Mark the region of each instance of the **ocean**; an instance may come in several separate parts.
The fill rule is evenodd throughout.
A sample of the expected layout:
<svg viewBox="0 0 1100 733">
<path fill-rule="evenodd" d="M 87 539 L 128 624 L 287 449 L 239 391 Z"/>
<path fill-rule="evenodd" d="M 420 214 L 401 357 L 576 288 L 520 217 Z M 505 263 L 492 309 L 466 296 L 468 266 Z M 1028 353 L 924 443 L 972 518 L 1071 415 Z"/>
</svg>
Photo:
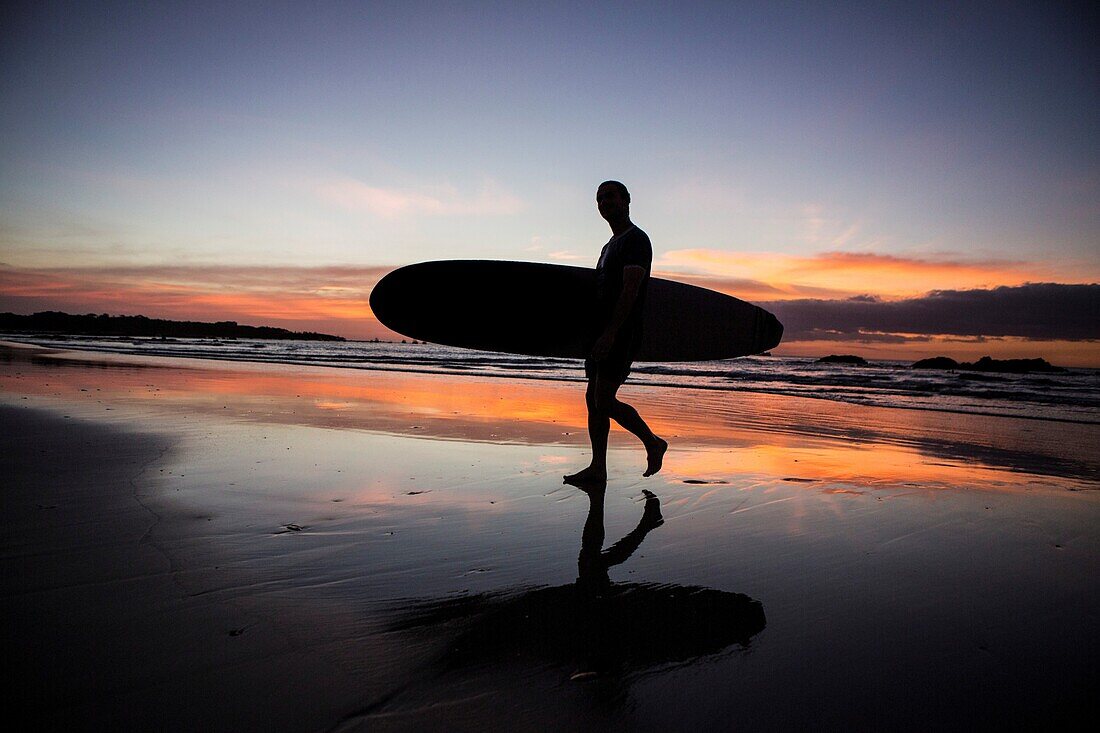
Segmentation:
<svg viewBox="0 0 1100 733">
<path fill-rule="evenodd" d="M 788 395 L 864 405 L 1082 423 L 1100 424 L 1100 370 L 1077 368 L 1055 373 L 1008 374 L 912 369 L 909 361 L 875 361 L 863 366 L 818 363 L 813 357 L 754 356 L 722 361 L 675 363 L 635 363 L 628 384 L 673 389 L 686 388 Z M 12 335 L 0 335 L 2 339 L 54 348 L 128 354 L 357 369 L 470 375 L 494 379 L 516 378 L 561 381 L 584 381 L 583 364 L 578 360 L 483 352 L 424 343 L 344 342 L 238 339 L 174 339 L 64 335 Z"/>
</svg>

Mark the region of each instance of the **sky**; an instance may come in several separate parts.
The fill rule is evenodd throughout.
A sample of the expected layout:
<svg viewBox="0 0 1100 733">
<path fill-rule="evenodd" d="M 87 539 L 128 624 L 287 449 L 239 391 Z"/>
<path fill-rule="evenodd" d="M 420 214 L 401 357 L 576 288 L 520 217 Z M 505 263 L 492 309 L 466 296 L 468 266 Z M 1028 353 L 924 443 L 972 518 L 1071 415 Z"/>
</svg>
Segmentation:
<svg viewBox="0 0 1100 733">
<path fill-rule="evenodd" d="M 1065 3 L 380 3 L 35 3 L 8 3 L 0 13 L 0 310 L 127 313 L 317 330 L 355 338 L 394 337 L 372 317 L 367 300 L 374 282 L 395 266 L 432 259 L 510 259 L 592 266 L 610 232 L 594 208 L 595 187 L 606 178 L 622 179 L 632 191 L 632 218 L 654 241 L 654 274 L 713 287 L 771 309 L 788 325 L 781 354 L 855 353 L 878 358 L 1043 356 L 1066 365 L 1100 366 L 1100 69 L 1095 10 Z"/>
</svg>

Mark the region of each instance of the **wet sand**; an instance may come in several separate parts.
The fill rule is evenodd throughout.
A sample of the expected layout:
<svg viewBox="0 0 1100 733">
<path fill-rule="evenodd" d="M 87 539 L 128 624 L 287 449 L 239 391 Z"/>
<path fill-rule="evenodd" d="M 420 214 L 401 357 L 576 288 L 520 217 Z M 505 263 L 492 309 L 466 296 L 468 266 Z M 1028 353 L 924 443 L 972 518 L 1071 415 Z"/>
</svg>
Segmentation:
<svg viewBox="0 0 1100 733">
<path fill-rule="evenodd" d="M 581 385 L 4 349 L 0 351 L 0 420 L 3 424 L 5 632 L 19 699 L 42 726 L 310 730 L 541 728 L 778 729 L 807 725 L 868 729 L 1054 726 L 1095 710 L 1100 553 L 1100 430 L 1095 426 L 861 407 L 799 398 L 633 388 L 623 392 L 673 445 L 661 475 L 643 480 L 644 455 L 622 432 L 613 433 L 609 482 L 602 502 L 560 480 L 588 460 Z M 642 528 L 645 489 L 656 495 L 664 523 Z"/>
</svg>

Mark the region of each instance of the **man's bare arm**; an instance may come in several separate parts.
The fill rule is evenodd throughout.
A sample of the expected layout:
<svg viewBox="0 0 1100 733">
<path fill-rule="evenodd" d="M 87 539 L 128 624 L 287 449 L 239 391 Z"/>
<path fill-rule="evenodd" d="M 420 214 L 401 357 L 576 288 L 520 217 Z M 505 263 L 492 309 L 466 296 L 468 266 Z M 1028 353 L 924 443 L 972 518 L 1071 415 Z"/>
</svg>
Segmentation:
<svg viewBox="0 0 1100 733">
<path fill-rule="evenodd" d="M 610 320 L 604 332 L 596 342 L 592 351 L 592 357 L 598 360 L 603 358 L 609 353 L 620 330 L 628 317 L 640 291 L 641 286 L 646 276 L 645 268 L 637 265 L 629 265 L 623 268 L 623 287 Z"/>
</svg>

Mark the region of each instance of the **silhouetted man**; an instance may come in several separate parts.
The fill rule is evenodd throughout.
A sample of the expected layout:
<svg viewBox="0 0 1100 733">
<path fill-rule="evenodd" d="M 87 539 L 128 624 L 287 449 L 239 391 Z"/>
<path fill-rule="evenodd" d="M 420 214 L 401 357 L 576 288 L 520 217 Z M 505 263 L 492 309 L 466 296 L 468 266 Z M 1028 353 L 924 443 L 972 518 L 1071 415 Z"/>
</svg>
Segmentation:
<svg viewBox="0 0 1100 733">
<path fill-rule="evenodd" d="M 630 195 L 625 186 L 617 181 L 606 181 L 597 188 L 596 201 L 600 214 L 610 225 L 613 235 L 603 249 L 597 264 L 599 334 L 586 361 L 588 424 L 592 453 L 591 465 L 581 471 L 563 478 L 570 484 L 606 481 L 607 442 L 611 418 L 638 437 L 647 450 L 647 466 L 644 477 L 660 471 L 667 443 L 655 435 L 633 407 L 617 399 L 617 391 L 627 378 L 641 342 L 644 304 L 652 259 L 652 247 L 648 236 L 631 222 L 629 214 Z"/>
</svg>

